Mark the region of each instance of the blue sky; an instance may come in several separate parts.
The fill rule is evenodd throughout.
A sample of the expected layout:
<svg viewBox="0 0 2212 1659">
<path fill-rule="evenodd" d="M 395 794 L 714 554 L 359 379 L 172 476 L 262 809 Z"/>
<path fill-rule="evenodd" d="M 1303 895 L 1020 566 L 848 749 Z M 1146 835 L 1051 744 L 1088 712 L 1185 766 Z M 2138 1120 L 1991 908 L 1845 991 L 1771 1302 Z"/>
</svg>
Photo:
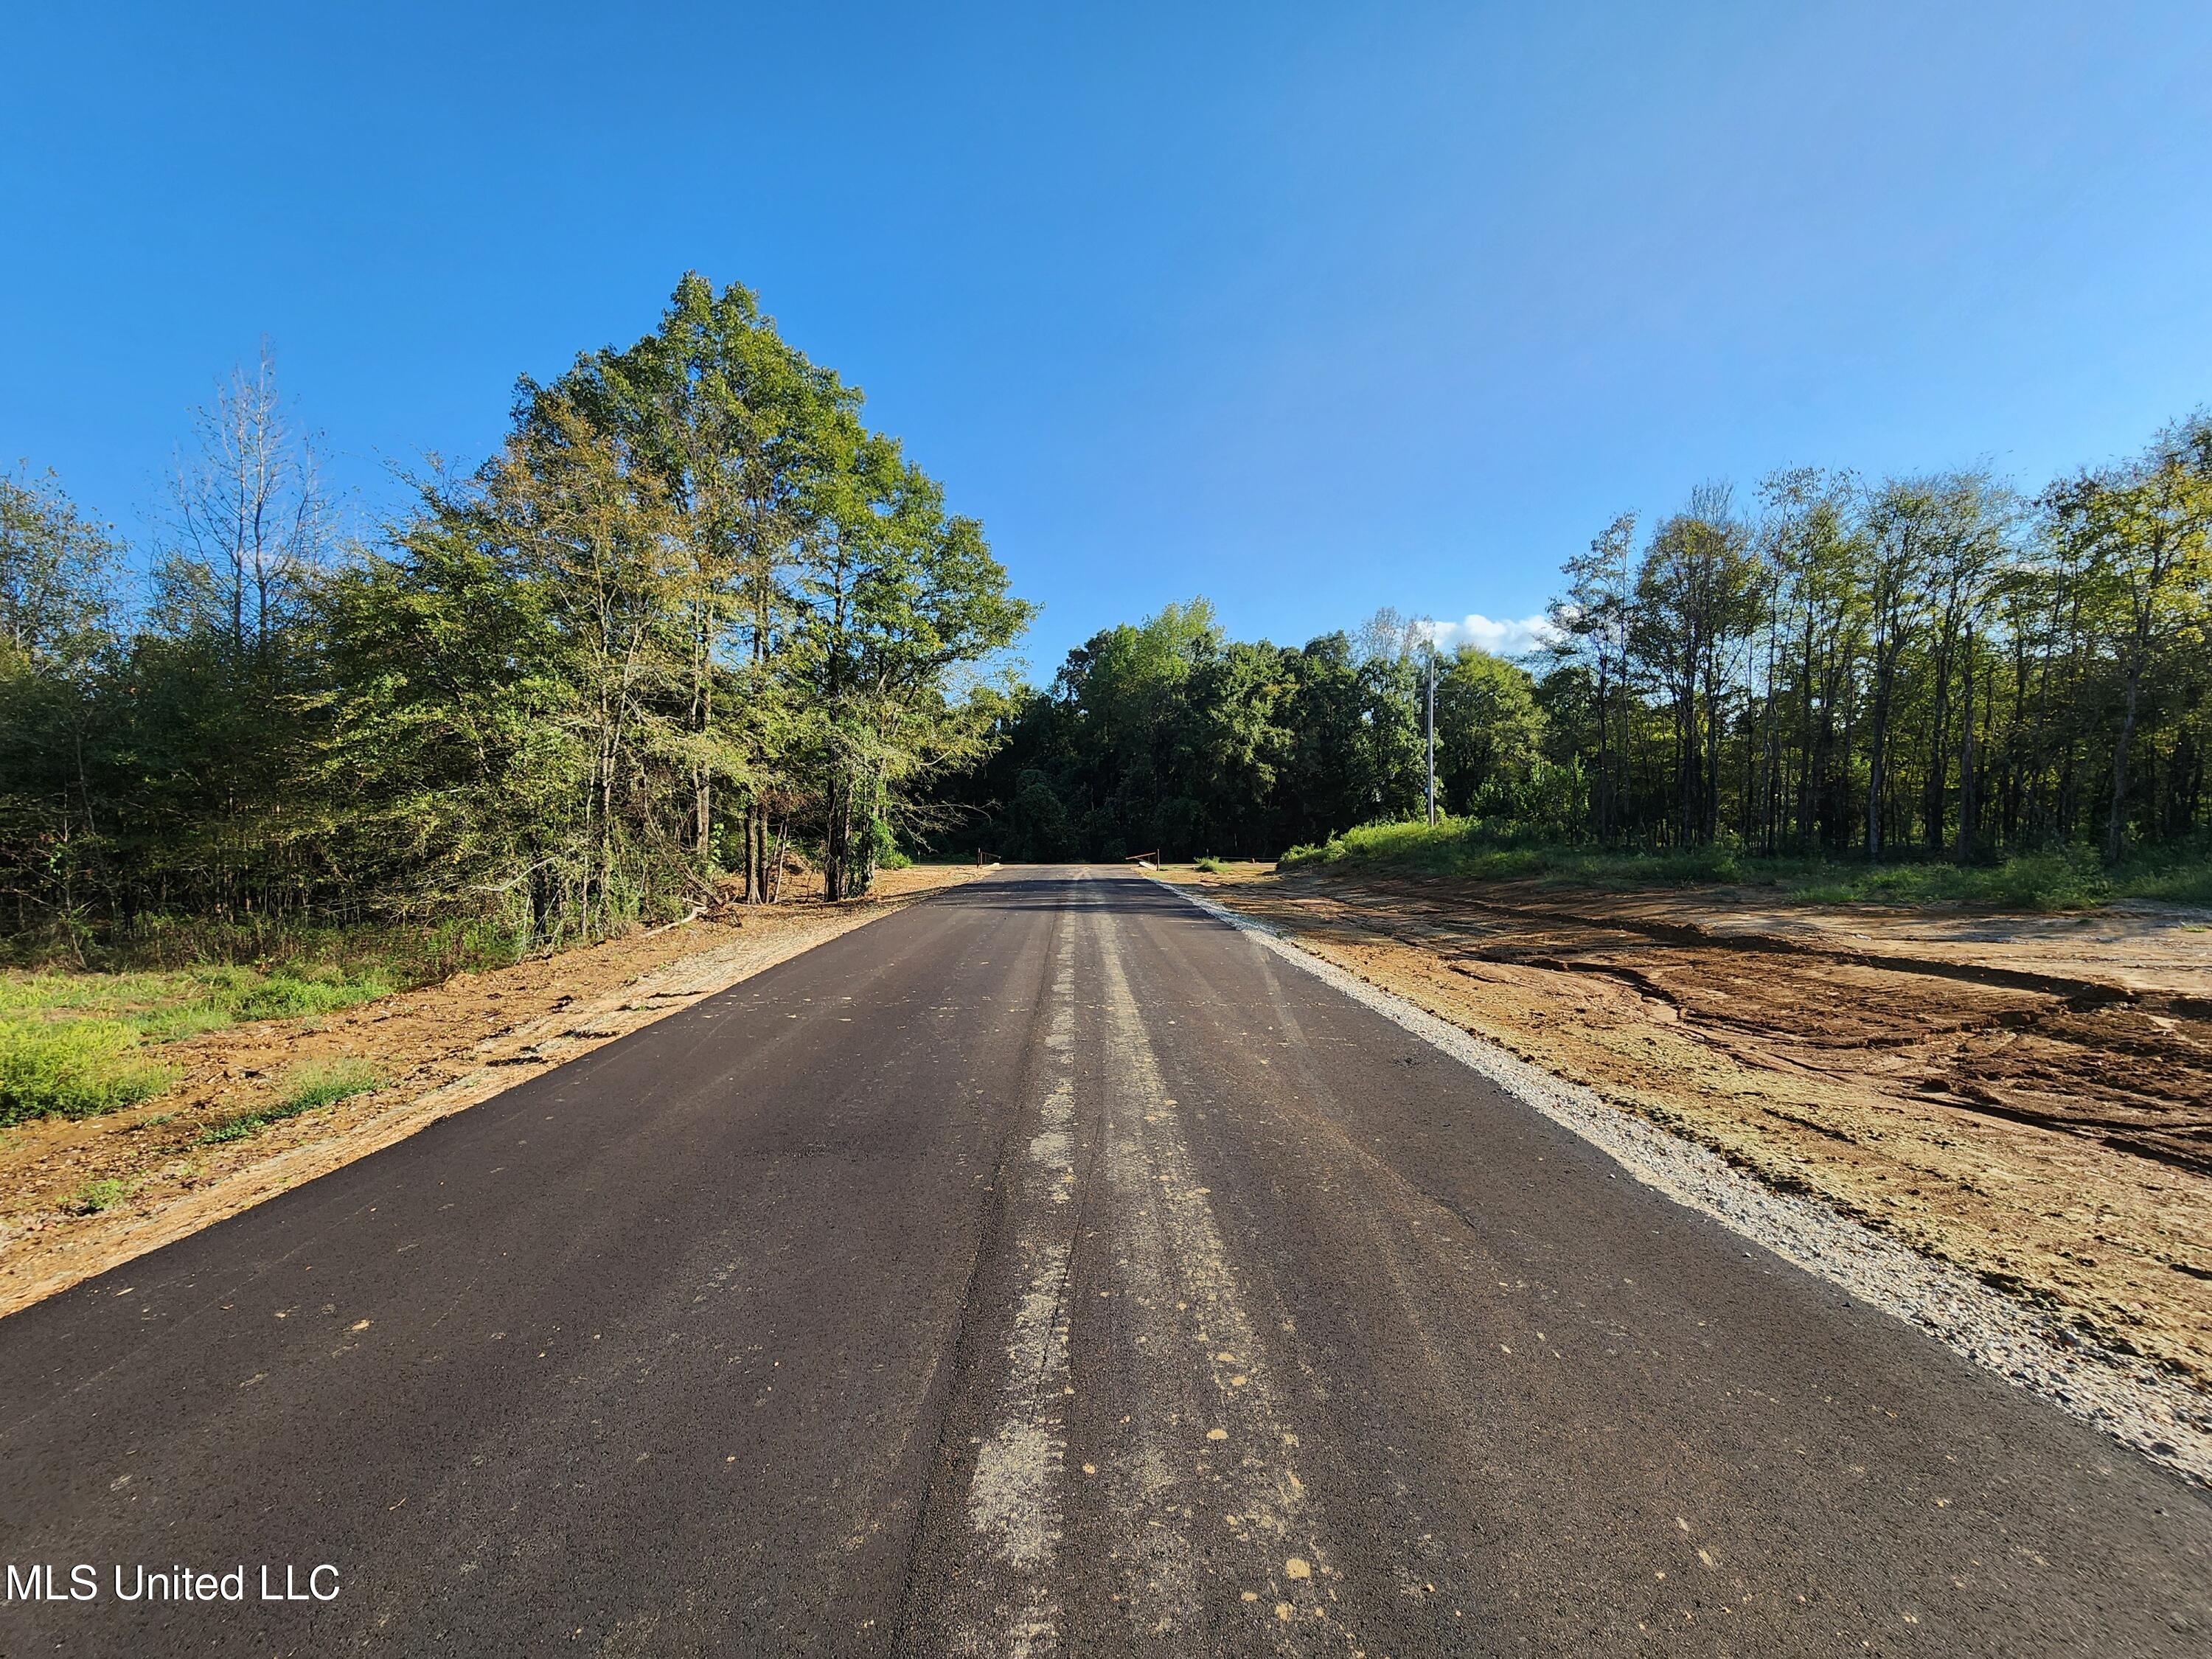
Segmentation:
<svg viewBox="0 0 2212 1659">
<path fill-rule="evenodd" d="M 685 268 L 753 285 L 794 343 L 868 390 L 872 413 L 985 525 L 1021 592 L 1046 604 L 1028 653 L 1042 673 L 1092 629 L 1202 592 L 1237 633 L 1296 641 L 1377 608 L 1512 620 L 1540 611 L 1559 562 L 1625 507 L 1663 514 L 1698 481 L 1810 462 L 1896 471 L 1987 460 L 2028 482 L 2126 452 L 2212 392 L 2212 7 L 2192 4 L 610 8 L 534 6 L 21 7 L 9 22 L 0 142 L 0 458 L 54 469 L 86 508 L 147 539 L 188 410 L 266 334 L 300 413 L 324 433 L 331 474 L 372 505 L 392 499 L 388 468 L 428 451 L 475 459 L 497 442 L 514 378 L 642 333 Z"/>
</svg>

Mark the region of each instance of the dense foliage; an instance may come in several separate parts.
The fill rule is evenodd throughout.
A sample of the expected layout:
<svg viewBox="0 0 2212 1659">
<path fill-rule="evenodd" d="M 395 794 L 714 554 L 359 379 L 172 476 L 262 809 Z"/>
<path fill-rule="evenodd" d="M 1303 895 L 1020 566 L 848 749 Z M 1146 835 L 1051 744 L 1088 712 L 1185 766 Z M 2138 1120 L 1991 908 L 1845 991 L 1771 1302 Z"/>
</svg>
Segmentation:
<svg viewBox="0 0 2212 1659">
<path fill-rule="evenodd" d="M 1435 665 L 1439 804 L 1499 837 L 1649 848 L 1725 847 L 1812 858 L 1948 857 L 1964 863 L 2078 844 L 2116 862 L 2132 847 L 2187 844 L 2206 827 L 2205 753 L 2212 740 L 2212 424 L 2201 418 L 2171 428 L 2131 463 L 2063 479 L 2031 501 L 1977 471 L 1867 483 L 1850 476 L 1797 471 L 1770 478 L 1746 513 L 1724 487 L 1704 486 L 1638 544 L 1634 517 L 1622 516 L 1564 568 L 1565 591 L 1551 608 L 1553 644 L 1522 665 L 1462 647 Z M 1266 856 L 1369 823 L 1409 817 L 1425 800 L 1425 629 L 1384 611 L 1353 636 L 1332 633 L 1297 649 L 1226 640 L 1204 600 L 1097 635 L 1000 721 L 1001 746 L 969 791 L 981 842 L 1011 858 L 1117 857 L 1141 851 Z"/>
<path fill-rule="evenodd" d="M 981 843 L 1011 859 L 1117 858 L 1153 849 L 1177 860 L 1201 853 L 1263 857 L 1369 820 L 1408 815 L 1425 803 L 1427 662 L 1419 627 L 1383 611 L 1354 635 L 1332 632 L 1297 648 L 1228 641 L 1204 599 L 1102 632 L 1070 654 L 1049 690 L 1030 693 L 1001 717 L 992 760 L 967 786 Z M 1509 816 L 1543 812 L 1559 781 L 1541 749 L 1545 723 L 1530 675 L 1513 663 L 1465 648 L 1436 663 L 1437 763 L 1441 797 Z"/>
<path fill-rule="evenodd" d="M 947 514 L 940 488 L 860 419 L 860 395 L 783 342 L 748 291 L 686 277 L 657 331 L 625 350 L 590 354 L 550 386 L 522 383 L 512 435 L 474 474 L 421 480 L 415 507 L 369 546 L 342 544 L 306 447 L 288 428 L 267 365 L 236 379 L 207 412 L 143 603 L 127 589 L 123 550 L 46 479 L 0 478 L 0 886 L 15 933 L 86 943 L 183 915 L 319 921 L 468 914 L 489 917 L 525 942 L 584 935 L 716 896 L 775 896 L 784 845 L 808 846 L 834 898 L 864 890 L 901 820 L 927 818 L 929 781 L 981 756 L 994 702 L 969 678 L 1028 620 L 974 521 Z"/>
<path fill-rule="evenodd" d="M 1203 599 L 1094 635 L 1042 690 L 999 690 L 975 677 L 1028 621 L 974 522 L 947 513 L 940 488 L 860 420 L 859 393 L 785 343 L 749 292 L 686 277 L 654 333 L 520 391 L 507 443 L 473 474 L 422 478 L 414 507 L 368 545 L 346 544 L 263 363 L 205 410 L 143 596 L 130 591 L 124 550 L 47 479 L 0 477 L 0 898 L 16 937 L 84 944 L 201 918 L 315 923 L 477 916 L 525 943 L 584 936 L 726 893 L 774 898 L 791 848 L 805 847 L 834 897 L 859 891 L 897 846 L 988 849 L 1011 860 L 1273 854 L 1422 811 L 1432 675 L 1438 805 L 1491 842 L 1970 863 L 2074 848 L 2106 860 L 2202 843 L 2212 719 L 2212 422 L 2182 422 L 2126 464 L 2075 474 L 2028 498 L 1978 471 L 1880 481 L 1804 470 L 1769 478 L 1747 506 L 1708 485 L 1645 534 L 1625 514 L 1565 566 L 1548 647 L 1522 660 L 1431 647 L 1431 629 L 1390 612 L 1294 647 L 1230 640 Z"/>
<path fill-rule="evenodd" d="M 1623 519 L 1567 567 L 1567 592 L 1552 609 L 1561 646 L 1540 691 L 1552 723 L 1551 750 L 1584 780 L 1586 830 L 1599 842 L 1701 846 L 1723 841 L 1769 852 L 1949 854 L 1963 863 L 2000 851 L 2088 842 L 2114 862 L 2134 843 L 2184 841 L 2204 824 L 2206 744 L 2212 737 L 2212 425 L 2200 418 L 2167 430 L 2136 461 L 2063 479 L 2031 501 L 1975 471 L 1865 484 L 1848 476 L 1794 471 L 1767 481 L 1753 514 L 1739 514 L 1725 489 L 1702 489 L 1631 558 L 1632 523 Z"/>
</svg>

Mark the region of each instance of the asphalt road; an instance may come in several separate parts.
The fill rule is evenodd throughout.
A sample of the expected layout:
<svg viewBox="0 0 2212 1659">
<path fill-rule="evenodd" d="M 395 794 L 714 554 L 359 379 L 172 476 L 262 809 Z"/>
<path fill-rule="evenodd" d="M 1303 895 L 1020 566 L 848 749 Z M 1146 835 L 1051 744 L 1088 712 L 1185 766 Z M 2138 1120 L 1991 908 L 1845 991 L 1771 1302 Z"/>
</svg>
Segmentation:
<svg viewBox="0 0 2212 1659">
<path fill-rule="evenodd" d="M 1617 1175 L 1603 1158 L 1401 1031 L 1145 879 L 1099 871 L 1008 872 L 865 927 L 385 1151 L 0 1323 L 0 1561 L 96 1569 L 97 1600 L 0 1605 L 0 1653 L 773 1654 L 2205 1654 L 2212 1650 L 2212 1503 L 1920 1335 Z M 111 1575 L 175 1567 L 244 1573 L 248 1601 L 119 1601 Z"/>
</svg>

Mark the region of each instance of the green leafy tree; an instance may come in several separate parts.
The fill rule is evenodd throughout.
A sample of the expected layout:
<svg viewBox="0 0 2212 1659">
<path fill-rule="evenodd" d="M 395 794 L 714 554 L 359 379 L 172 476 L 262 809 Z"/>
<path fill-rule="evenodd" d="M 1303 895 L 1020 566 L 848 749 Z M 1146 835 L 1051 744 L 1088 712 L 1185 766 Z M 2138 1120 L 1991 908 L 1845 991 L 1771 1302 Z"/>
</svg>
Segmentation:
<svg viewBox="0 0 2212 1659">
<path fill-rule="evenodd" d="M 72 946 L 78 943 L 92 885 L 106 875 L 105 858 L 116 827 L 100 774 L 103 750 L 112 742 L 112 683 L 121 655 L 117 601 L 121 551 L 109 533 L 84 518 L 52 477 L 24 478 L 0 474 L 0 877 L 12 891 L 16 929 L 28 931 L 39 900 L 50 897 Z"/>
</svg>

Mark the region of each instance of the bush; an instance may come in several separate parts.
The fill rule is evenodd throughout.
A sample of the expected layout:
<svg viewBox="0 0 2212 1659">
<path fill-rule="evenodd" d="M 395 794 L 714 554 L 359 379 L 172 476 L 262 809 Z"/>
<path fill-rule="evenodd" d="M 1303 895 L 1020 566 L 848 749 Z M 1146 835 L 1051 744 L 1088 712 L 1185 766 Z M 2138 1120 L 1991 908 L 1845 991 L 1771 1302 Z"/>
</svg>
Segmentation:
<svg viewBox="0 0 2212 1659">
<path fill-rule="evenodd" d="M 886 818 L 879 816 L 872 818 L 865 832 L 870 860 L 874 868 L 896 870 L 910 868 L 914 860 L 899 845 L 894 828 Z"/>
</svg>

